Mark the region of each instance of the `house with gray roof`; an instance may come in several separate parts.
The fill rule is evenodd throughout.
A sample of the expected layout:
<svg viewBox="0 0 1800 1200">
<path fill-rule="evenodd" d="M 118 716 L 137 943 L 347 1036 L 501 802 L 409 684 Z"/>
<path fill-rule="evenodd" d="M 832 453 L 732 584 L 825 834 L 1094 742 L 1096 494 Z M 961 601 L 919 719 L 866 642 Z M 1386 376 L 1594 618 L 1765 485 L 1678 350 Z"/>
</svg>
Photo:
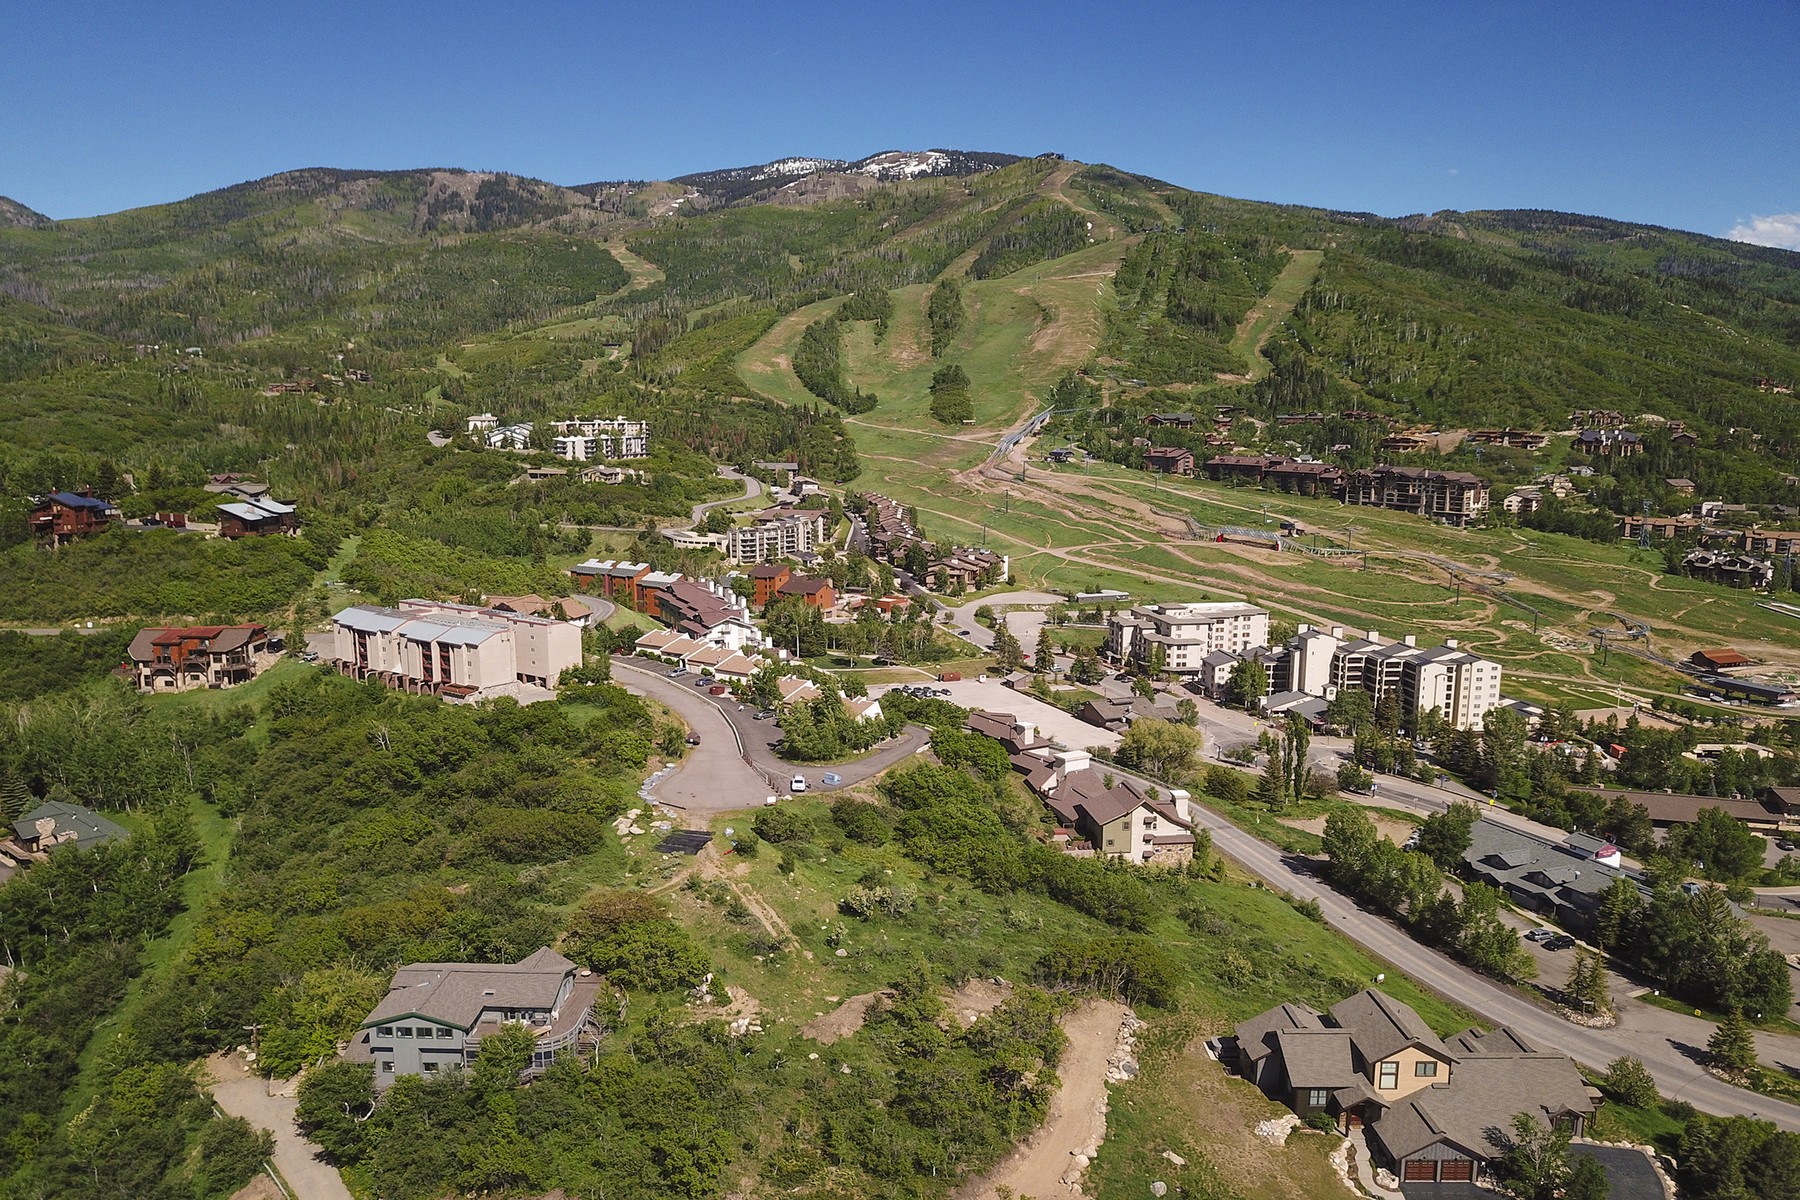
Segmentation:
<svg viewBox="0 0 1800 1200">
<path fill-rule="evenodd" d="M 122 827 L 82 806 L 56 801 L 46 801 L 10 824 L 12 837 L 9 843 L 0 844 L 9 857 L 33 859 L 41 857 L 57 847 L 68 846 L 85 849 L 125 839 L 129 834 Z"/>
<path fill-rule="evenodd" d="M 432 1074 L 473 1064 L 483 1039 L 512 1024 L 531 1031 L 537 1042 L 525 1076 L 539 1074 L 561 1055 L 597 1041 L 600 1032 L 592 1013 L 602 988 L 602 981 L 552 949 L 542 948 L 514 964 L 422 963 L 400 967 L 386 995 L 365 1018 L 344 1053 L 346 1060 L 374 1062 L 376 1088 L 386 1088 L 402 1075 Z"/>
<path fill-rule="evenodd" d="M 1373 988 L 1343 999 L 1325 1014 L 1299 1002 L 1280 1005 L 1240 1024 L 1235 1031 L 1236 1070 L 1273 1098 L 1286 1102 L 1303 1118 L 1323 1112 L 1335 1118 L 1341 1130 L 1365 1129 L 1373 1157 L 1407 1183 L 1470 1182 L 1485 1177 L 1494 1161 L 1504 1154 L 1513 1116 L 1524 1112 L 1547 1127 L 1562 1126 L 1579 1135 L 1601 1100 L 1567 1056 L 1540 1049 L 1506 1026 L 1486 1033 L 1470 1029 L 1441 1040 L 1411 1007 Z"/>
<path fill-rule="evenodd" d="M 1487 821 L 1477 821 L 1472 828 L 1470 845 L 1463 855 L 1463 873 L 1497 888 L 1522 907 L 1552 918 L 1565 927 L 1579 932 L 1591 927 L 1602 897 L 1616 879 L 1626 878 L 1647 898 L 1648 894 L 1639 870 L 1619 865 L 1618 850 L 1605 842 L 1591 849 L 1593 839 L 1572 835 L 1567 843 L 1559 844 Z"/>
</svg>

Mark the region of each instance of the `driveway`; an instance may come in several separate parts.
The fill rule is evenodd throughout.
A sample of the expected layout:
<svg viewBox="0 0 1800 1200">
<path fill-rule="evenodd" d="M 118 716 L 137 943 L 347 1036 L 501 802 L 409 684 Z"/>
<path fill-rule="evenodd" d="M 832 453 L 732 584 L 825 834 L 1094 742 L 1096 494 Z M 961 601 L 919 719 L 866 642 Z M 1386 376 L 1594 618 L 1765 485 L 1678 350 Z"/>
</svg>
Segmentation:
<svg viewBox="0 0 1800 1200">
<path fill-rule="evenodd" d="M 614 658 L 615 680 L 634 694 L 650 696 L 674 710 L 701 738 L 700 746 L 691 748 L 675 772 L 656 783 L 651 792 L 656 801 L 697 814 L 732 811 L 760 805 L 769 793 L 786 794 L 793 774 L 805 774 L 814 791 L 825 790 L 818 779 L 828 771 L 841 777 L 834 789 L 856 785 L 913 756 L 929 744 L 929 733 L 915 725 L 857 760 L 839 764 L 793 764 L 780 759 L 769 747 L 781 737 L 776 721 L 756 721 L 752 710 L 727 697 L 716 699 L 691 683 L 691 675 L 670 679 L 665 668 Z"/>
<path fill-rule="evenodd" d="M 317 1157 L 317 1148 L 300 1134 L 295 1123 L 296 1100 L 289 1096 L 269 1095 L 269 1082 L 250 1074 L 236 1054 L 215 1054 L 205 1062 L 213 1083 L 210 1089 L 215 1102 L 226 1114 L 239 1117 L 274 1135 L 273 1163 L 298 1200 L 353 1200 L 337 1169 Z"/>
<path fill-rule="evenodd" d="M 1648 1157 L 1641 1151 L 1629 1148 L 1581 1144 L 1572 1146 L 1572 1154 L 1591 1157 L 1599 1161 L 1606 1171 L 1609 1184 L 1608 1200 L 1665 1200 L 1666 1195 L 1661 1178 Z"/>
</svg>

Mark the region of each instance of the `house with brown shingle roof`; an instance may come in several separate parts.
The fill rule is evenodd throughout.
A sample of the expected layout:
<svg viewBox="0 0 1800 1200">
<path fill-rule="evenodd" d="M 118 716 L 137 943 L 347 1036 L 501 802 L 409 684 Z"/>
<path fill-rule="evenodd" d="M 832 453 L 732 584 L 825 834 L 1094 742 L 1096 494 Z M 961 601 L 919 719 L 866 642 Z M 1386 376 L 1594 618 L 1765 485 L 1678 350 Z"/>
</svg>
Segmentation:
<svg viewBox="0 0 1800 1200">
<path fill-rule="evenodd" d="M 149 627 L 139 630 L 126 651 L 136 687 L 143 692 L 181 691 L 196 688 L 223 688 L 246 682 L 278 660 L 279 655 L 271 648 L 271 636 L 264 626 L 255 623 L 231 626 Z"/>
<path fill-rule="evenodd" d="M 473 1064 L 483 1039 L 512 1026 L 524 1027 L 536 1040 L 526 1076 L 539 1074 L 558 1057 L 599 1035 L 592 1023 L 592 1010 L 602 988 L 601 980 L 555 951 L 544 947 L 513 964 L 423 963 L 403 965 L 396 973 L 385 996 L 366 1017 L 345 1052 L 345 1059 L 375 1063 L 375 1087 L 383 1090 L 402 1075 L 432 1074 Z"/>
<path fill-rule="evenodd" d="M 1345 998 L 1325 1014 L 1300 1003 L 1281 1004 L 1236 1026 L 1236 1072 L 1304 1117 L 1320 1113 L 1336 1117 L 1340 1130 L 1365 1129 L 1374 1160 L 1408 1183 L 1473 1182 L 1487 1176 L 1494 1162 L 1504 1154 L 1513 1117 L 1523 1112 L 1547 1127 L 1559 1126 L 1579 1135 L 1602 1101 L 1566 1055 L 1540 1049 L 1506 1026 L 1484 1034 L 1472 1028 L 1442 1040 L 1411 1007 L 1374 988 Z"/>
</svg>

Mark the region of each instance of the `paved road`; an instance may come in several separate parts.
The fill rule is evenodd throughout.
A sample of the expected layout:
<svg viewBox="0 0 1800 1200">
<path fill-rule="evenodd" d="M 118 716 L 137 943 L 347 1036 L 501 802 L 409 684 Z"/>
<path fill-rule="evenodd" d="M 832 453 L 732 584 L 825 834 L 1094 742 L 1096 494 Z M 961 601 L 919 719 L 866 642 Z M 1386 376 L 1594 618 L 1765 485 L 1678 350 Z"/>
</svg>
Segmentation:
<svg viewBox="0 0 1800 1200">
<path fill-rule="evenodd" d="M 615 680 L 632 692 L 653 697 L 678 713 L 701 738 L 701 745 L 691 749 L 676 772 L 657 783 L 651 793 L 660 802 L 697 814 L 733 811 L 760 805 L 769 793 L 786 794 L 792 775 L 804 774 L 814 791 L 825 790 L 818 781 L 826 771 L 840 775 L 839 789 L 860 783 L 919 752 L 929 741 L 928 731 L 909 725 L 902 734 L 855 761 L 836 765 L 794 764 L 781 760 L 768 746 L 780 738 L 779 726 L 774 720 L 756 721 L 753 712 L 728 697 L 715 699 L 691 683 L 691 675 L 670 679 L 661 665 L 651 666 L 614 658 Z"/>
<path fill-rule="evenodd" d="M 983 651 L 991 650 L 994 638 L 993 631 L 975 621 L 975 610 L 985 605 L 997 610 L 1005 606 L 1047 606 L 1054 603 L 1065 603 L 1065 597 L 1052 593 L 1036 591 L 1019 591 L 990 595 L 947 610 L 952 618 L 950 628 Z M 1034 651 L 1038 634 L 1044 622 L 1042 611 L 1019 611 L 1004 614 L 1008 627 L 1019 640 L 1028 656 Z"/>
<path fill-rule="evenodd" d="M 1560 1049 L 1590 1067 L 1601 1068 L 1623 1054 L 1643 1059 L 1666 1097 L 1684 1100 L 1715 1114 L 1755 1113 L 1787 1130 L 1800 1131 L 1800 1108 L 1730 1086 L 1705 1072 L 1689 1054 L 1703 1048 L 1705 1024 L 1693 1018 L 1644 1005 L 1624 1005 L 1620 1024 L 1612 1029 L 1590 1029 L 1572 1024 L 1514 992 L 1417 943 L 1387 920 L 1361 909 L 1311 875 L 1309 860 L 1279 851 L 1203 808 L 1200 822 L 1210 829 L 1216 848 L 1262 878 L 1300 898 L 1316 898 L 1329 924 L 1428 988 L 1490 1020 L 1510 1025 L 1540 1044 Z M 1794 1039 L 1758 1033 L 1758 1051 L 1765 1060 L 1797 1067 Z"/>
<path fill-rule="evenodd" d="M 317 1158 L 317 1148 L 300 1134 L 295 1123 L 296 1101 L 291 1097 L 270 1095 L 268 1082 L 246 1072 L 236 1055 L 213 1055 L 206 1064 L 215 1081 L 210 1090 L 219 1107 L 229 1115 L 240 1117 L 274 1135 L 275 1146 L 272 1158 L 278 1172 L 293 1190 L 296 1200 L 353 1200 L 337 1169 Z"/>
<path fill-rule="evenodd" d="M 676 530 L 698 526 L 712 509 L 742 502 L 762 495 L 764 490 L 762 483 L 755 478 L 745 476 L 732 467 L 719 466 L 719 475 L 723 478 L 741 481 L 745 488 L 742 495 L 725 499 L 699 503 L 693 506 L 690 519 L 685 526 L 679 523 L 663 528 Z"/>
</svg>

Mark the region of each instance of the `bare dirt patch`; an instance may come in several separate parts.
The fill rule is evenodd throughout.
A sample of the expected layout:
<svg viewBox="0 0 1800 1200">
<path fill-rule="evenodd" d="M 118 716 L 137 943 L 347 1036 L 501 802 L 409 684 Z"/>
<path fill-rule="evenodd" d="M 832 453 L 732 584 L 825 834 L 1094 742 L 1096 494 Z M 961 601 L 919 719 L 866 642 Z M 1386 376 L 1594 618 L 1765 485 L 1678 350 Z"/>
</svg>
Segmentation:
<svg viewBox="0 0 1800 1200">
<path fill-rule="evenodd" d="M 1402 821 L 1379 814 L 1370 814 L 1379 836 L 1386 837 L 1397 845 L 1403 844 L 1414 833 L 1414 826 Z M 1285 819 L 1280 822 L 1287 827 L 1320 835 L 1324 832 L 1326 817 L 1321 816 L 1305 820 Z M 1376 802 L 1371 798 L 1370 803 Z"/>
<path fill-rule="evenodd" d="M 947 1003 L 960 1025 L 965 1028 L 973 1025 L 977 1020 L 993 1011 L 1012 995 L 1013 987 L 1009 982 L 984 979 L 972 979 L 952 991 L 947 998 Z"/>
<path fill-rule="evenodd" d="M 1095 1000 L 1082 1005 L 1062 1021 L 1069 1043 L 1058 1070 L 1062 1085 L 1052 1099 L 1044 1125 L 989 1174 L 962 1187 L 956 1200 L 997 1200 L 1004 1195 L 1049 1200 L 1054 1197 L 1083 1197 L 1082 1178 L 1086 1163 L 1076 1153 L 1096 1149 L 1106 1136 L 1107 1069 L 1118 1050 L 1122 1027 L 1130 1011 L 1122 1003 Z"/>
<path fill-rule="evenodd" d="M 860 1030 L 877 1002 L 892 996 L 890 991 L 880 990 L 851 997 L 830 1012 L 803 1025 L 800 1031 L 802 1035 L 823 1045 L 830 1045 L 837 1041 L 853 1036 Z"/>
</svg>

